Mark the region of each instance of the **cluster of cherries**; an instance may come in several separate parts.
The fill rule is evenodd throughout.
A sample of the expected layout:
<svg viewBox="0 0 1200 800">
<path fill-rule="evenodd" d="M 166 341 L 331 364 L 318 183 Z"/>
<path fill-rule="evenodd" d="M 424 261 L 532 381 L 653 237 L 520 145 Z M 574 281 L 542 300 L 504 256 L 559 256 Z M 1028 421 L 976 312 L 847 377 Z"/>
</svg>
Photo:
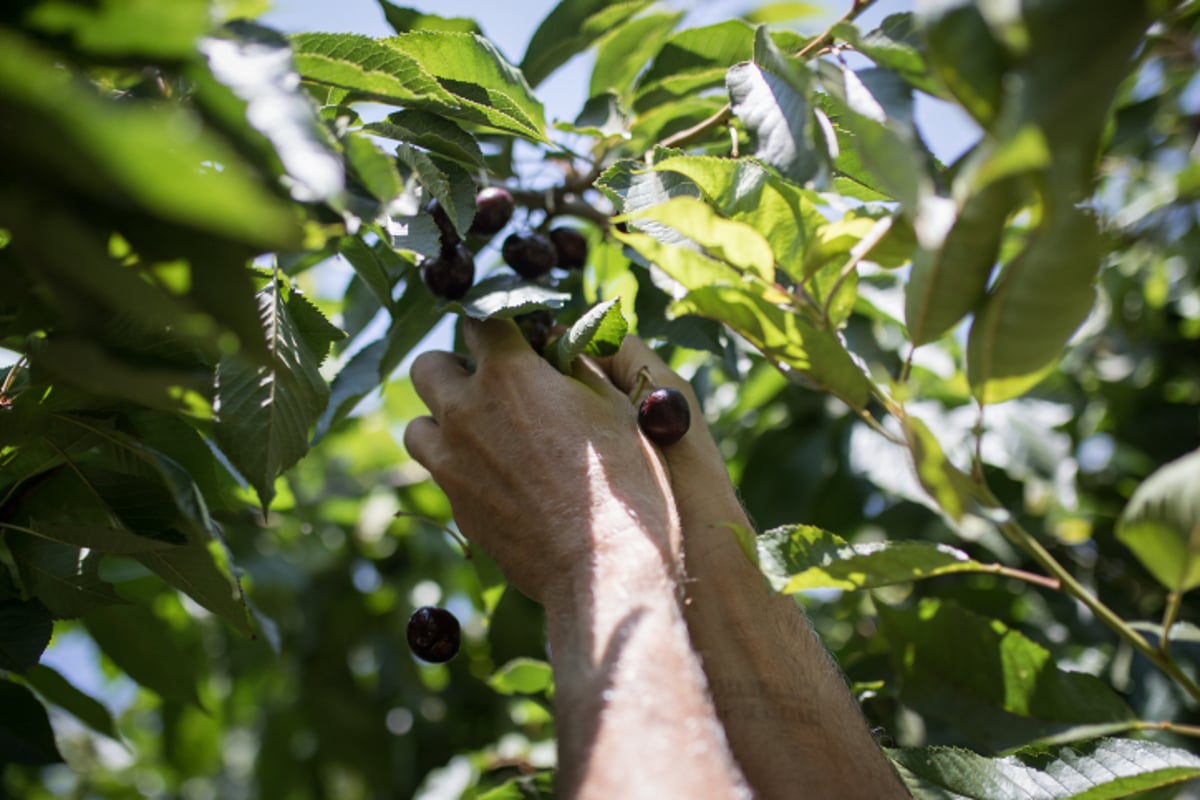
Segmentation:
<svg viewBox="0 0 1200 800">
<path fill-rule="evenodd" d="M 543 276 L 556 266 L 566 269 L 580 269 L 585 265 L 588 255 L 587 239 L 575 228 L 560 226 L 544 234 L 534 231 L 514 233 L 508 236 L 502 244 L 501 253 L 503 259 L 518 275 L 531 280 Z M 434 200 L 428 209 L 439 229 L 440 252 L 437 256 L 423 260 L 420 269 L 423 281 L 435 295 L 448 299 L 459 299 L 472 287 L 475 276 L 474 253 L 460 238 L 444 209 Z M 514 198 L 506 188 L 493 186 L 485 188 L 475 196 L 476 211 L 468 234 L 489 238 L 500 232 L 511 220 L 515 207 Z"/>
<path fill-rule="evenodd" d="M 585 237 L 574 228 L 556 227 L 546 235 L 537 232 L 515 233 L 506 238 L 501 249 L 502 259 L 522 277 L 533 280 L 547 274 L 552 268 L 579 269 L 587 262 L 588 246 Z M 460 239 L 445 212 L 435 201 L 429 208 L 440 231 L 441 252 L 437 257 L 423 261 L 420 268 L 423 281 L 435 295 L 449 299 L 461 298 L 473 285 L 475 269 L 473 253 Z M 443 608 L 425 605 L 412 613 L 407 626 L 407 641 L 413 653 L 426 662 L 445 663 L 457 655 L 461 640 L 461 626 L 454 614 Z M 689 401 L 675 388 L 655 388 L 641 402 L 638 409 L 638 424 L 643 433 L 658 446 L 668 446 L 678 441 L 690 427 Z M 511 219 L 514 209 L 513 195 L 501 187 L 487 187 L 476 196 L 477 211 L 470 230 L 471 234 L 490 237 L 502 230 Z M 555 321 L 550 310 L 539 310 L 514 318 L 523 334 L 537 352 L 542 353 L 550 337 Z"/>
</svg>

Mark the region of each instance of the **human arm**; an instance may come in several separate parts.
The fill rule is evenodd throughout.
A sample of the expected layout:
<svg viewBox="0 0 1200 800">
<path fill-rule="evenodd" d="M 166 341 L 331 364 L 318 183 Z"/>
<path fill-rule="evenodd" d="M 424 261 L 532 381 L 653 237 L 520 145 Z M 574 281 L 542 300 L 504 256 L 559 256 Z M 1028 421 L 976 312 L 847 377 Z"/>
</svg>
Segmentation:
<svg viewBox="0 0 1200 800">
<path fill-rule="evenodd" d="M 413 363 L 411 379 L 433 415 L 412 420 L 405 433 L 405 446 L 446 492 L 461 531 L 496 559 L 513 585 L 545 606 L 556 689 L 560 794 L 565 797 L 737 797 L 742 783 L 705 690 L 703 673 L 691 647 L 679 602 L 680 530 L 662 465 L 652 447 L 639 435 L 630 401 L 588 362 L 581 362 L 573 379 L 561 375 L 530 349 L 512 323 L 496 320 L 483 323 L 467 320 L 464 334 L 475 361 L 474 372 L 460 356 L 435 352 L 423 354 Z"/>
<path fill-rule="evenodd" d="M 875 742 L 840 673 L 793 599 L 771 592 L 756 566 L 746 558 L 727 524 L 753 529 L 727 476 L 722 457 L 706 426 L 691 385 L 670 370 L 642 341 L 628 336 L 619 354 L 603 365 L 619 388 L 633 392 L 641 369 L 646 368 L 655 386 L 677 388 L 688 398 L 694 424 L 681 440 L 663 450 L 683 530 L 685 564 L 688 575 L 685 615 L 694 646 L 701 656 L 711 695 L 735 756 L 752 788 L 765 800 L 800 796 L 841 800 L 899 798 L 909 796 Z"/>
</svg>

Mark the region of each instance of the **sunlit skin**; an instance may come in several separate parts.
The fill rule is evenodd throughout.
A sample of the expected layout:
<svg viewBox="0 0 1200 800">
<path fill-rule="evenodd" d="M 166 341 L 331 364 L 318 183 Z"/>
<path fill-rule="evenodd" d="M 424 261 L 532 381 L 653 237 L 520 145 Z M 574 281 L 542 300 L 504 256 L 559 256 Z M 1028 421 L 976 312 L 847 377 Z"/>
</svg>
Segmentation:
<svg viewBox="0 0 1200 800">
<path fill-rule="evenodd" d="M 560 793 L 565 797 L 723 798 L 749 796 L 748 783 L 760 798 L 885 798 L 906 796 L 870 735 L 841 678 L 792 600 L 771 595 L 722 522 L 749 525 L 729 482 L 715 444 L 701 424 L 668 448 L 657 448 L 638 430 L 634 391 L 644 367 L 655 385 L 676 387 L 688 397 L 694 419 L 703 419 L 690 388 L 638 340 L 630 338 L 617 356 L 602 363 L 580 358 L 571 377 L 563 376 L 534 353 L 511 321 L 465 322 L 465 339 L 474 362 L 445 352 L 426 352 L 413 363 L 412 382 L 432 413 L 409 423 L 404 444 L 446 492 L 462 532 L 493 556 L 514 586 L 545 606 L 556 687 Z"/>
</svg>

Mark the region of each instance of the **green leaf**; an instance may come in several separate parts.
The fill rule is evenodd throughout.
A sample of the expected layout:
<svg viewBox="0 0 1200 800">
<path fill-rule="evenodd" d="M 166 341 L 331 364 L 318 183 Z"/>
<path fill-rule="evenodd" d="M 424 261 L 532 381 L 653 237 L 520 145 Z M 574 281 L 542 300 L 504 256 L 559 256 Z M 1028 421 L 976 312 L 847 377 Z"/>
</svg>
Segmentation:
<svg viewBox="0 0 1200 800">
<path fill-rule="evenodd" d="M 15 672 L 24 672 L 37 664 L 53 633 L 53 621 L 46 607 L 36 601 L 0 600 L 0 669 Z"/>
<path fill-rule="evenodd" d="M 311 100 L 297 83 L 288 41 L 278 33 L 243 20 L 227 24 L 219 35 L 205 38 L 198 46 L 214 78 L 242 101 L 230 125 L 249 123 L 269 140 L 279 158 L 290 181 L 293 197 L 304 202 L 324 201 L 338 196 L 344 189 L 345 177 L 343 163 L 316 113 Z"/>
<path fill-rule="evenodd" d="M 39 367 L 59 385 L 78 387 L 97 396 L 122 398 L 138 405 L 170 411 L 200 410 L 208 406 L 209 377 L 200 372 L 171 369 L 159 369 L 140 364 L 136 365 L 117 357 L 109 350 L 86 338 L 69 336 L 55 337 L 38 340 L 30 350 L 37 359 Z"/>
<path fill-rule="evenodd" d="M 0 717 L 0 763 L 23 764 L 37 766 L 64 762 L 57 747 L 46 709 L 26 687 L 0 677 L 0 706 L 6 710 Z"/>
<path fill-rule="evenodd" d="M 388 261 L 382 257 L 376 246 L 368 245 L 360 236 L 346 236 L 338 240 L 338 252 L 348 261 L 364 284 L 375 298 L 382 306 L 391 310 L 394 305 L 392 298 L 392 287 L 395 278 L 389 274 Z"/>
<path fill-rule="evenodd" d="M 5 542 L 14 559 L 23 585 L 30 595 L 40 601 L 56 619 L 75 618 L 99 606 L 120 602 L 112 586 L 99 578 L 98 569 L 101 554 L 10 531 L 5 532 Z"/>
<path fill-rule="evenodd" d="M 740 20 L 730 20 L 719 24 L 681 31 L 668 38 L 649 67 L 639 78 L 634 101 L 634 110 L 643 113 L 660 104 L 672 102 L 695 94 L 702 89 L 722 85 L 727 71 L 736 64 L 752 60 L 754 49 L 754 28 Z"/>
<path fill-rule="evenodd" d="M 907 414 L 901 421 L 919 482 L 941 510 L 954 521 L 960 521 L 981 493 L 975 482 L 947 458 L 940 444 L 922 420 Z"/>
<path fill-rule="evenodd" d="M 366 132 L 408 143 L 432 152 L 470 168 L 484 168 L 486 163 L 479 145 L 475 138 L 453 122 L 435 113 L 417 110 L 405 110 L 390 114 L 384 121 L 369 123 L 362 128 Z"/>
<path fill-rule="evenodd" d="M 605 93 L 590 98 L 572 123 L 559 122 L 554 125 L 557 130 L 603 139 L 626 137 L 629 122 L 622 110 L 617 97 L 611 93 Z"/>
<path fill-rule="evenodd" d="M 394 159 L 387 155 L 369 138 L 350 132 L 344 139 L 346 161 L 352 173 L 362 187 L 385 208 L 395 201 L 404 191 L 404 183 L 399 173 Z"/>
<path fill-rule="evenodd" d="M 300 337 L 316 357 L 318 366 L 324 363 L 333 344 L 345 338 L 346 334 L 336 326 L 303 294 L 297 290 L 291 290 L 287 297 L 287 309 Z"/>
<path fill-rule="evenodd" d="M 274 481 L 279 472 L 293 465 L 308 451 L 308 431 L 321 415 L 329 399 L 329 388 L 317 369 L 319 361 L 305 342 L 292 317 L 279 282 L 273 280 L 258 294 L 261 322 L 272 357 L 269 366 L 256 367 L 237 357 L 226 357 L 219 363 L 216 376 L 216 421 L 214 432 L 218 443 L 237 469 L 256 490 L 265 512 L 274 496 Z"/>
<path fill-rule="evenodd" d="M 939 339 L 982 301 L 998 257 L 1006 221 L 1017 200 L 1015 178 L 993 183 L 965 198 L 958 210 L 949 229 L 941 241 L 927 242 L 916 253 L 905 296 L 905 317 L 911 341 L 916 346 Z M 950 214 L 949 201 L 943 201 L 944 212 Z"/>
<path fill-rule="evenodd" d="M 172 586 L 182 591 L 244 635 L 253 636 L 256 628 L 239 580 L 235 574 L 229 553 L 223 542 L 215 537 L 207 542 L 194 542 L 185 547 L 154 551 L 137 554 L 135 558 L 156 573 Z"/>
<path fill-rule="evenodd" d="M 492 276 L 475 284 L 460 301 L 446 303 L 446 310 L 459 311 L 475 319 L 487 319 L 492 317 L 511 318 L 537 309 L 560 309 L 571 299 L 569 294 L 526 281 L 515 275 L 506 273 Z"/>
<path fill-rule="evenodd" d="M 749 280 L 730 265 L 712 258 L 691 247 L 666 244 L 659 240 L 666 237 L 653 237 L 647 234 L 622 234 L 618 232 L 613 235 L 642 256 L 650 264 L 660 269 L 687 290 L 697 289 L 713 285 L 738 286 Z"/>
<path fill-rule="evenodd" d="M 466 236 L 476 213 L 475 194 L 475 183 L 465 169 L 452 162 L 440 161 L 425 152 L 401 143 L 396 149 L 397 157 L 412 169 L 424 190 L 441 205 L 460 237 Z"/>
<path fill-rule="evenodd" d="M 548 663 L 528 658 L 517 658 L 500 667 L 488 680 L 488 685 L 494 690 L 503 695 L 553 693 L 553 671 Z"/>
<path fill-rule="evenodd" d="M 521 72 L 506 60 L 491 42 L 475 34 L 417 31 L 382 40 L 387 47 L 412 57 L 453 96 L 453 103 L 436 108 L 425 108 L 465 121 L 487 126 L 542 143 L 547 142 L 542 104 L 535 97 Z"/>
<path fill-rule="evenodd" d="M 807 69 L 788 62 L 777 49 L 763 26 L 758 28 L 755 35 L 754 63 L 742 63 L 731 68 L 725 77 L 732 111 L 757 138 L 756 157 L 779 171 L 794 182 L 802 184 L 814 177 L 822 163 L 812 144 L 812 119 L 809 102 L 809 74 Z"/>
<path fill-rule="evenodd" d="M 455 99 L 415 58 L 388 45 L 385 41 L 355 34 L 303 33 L 290 36 L 296 65 L 305 80 L 349 90 L 357 97 L 404 106 L 421 103 L 449 107 L 455 106 Z"/>
<path fill-rule="evenodd" d="M 458 17 L 449 18 L 422 12 L 412 8 L 399 6 L 387 0 L 378 0 L 387 21 L 398 34 L 416 30 L 426 30 L 460 32 L 482 34 L 479 26 L 473 19 Z"/>
<path fill-rule="evenodd" d="M 899 76 L 888 70 L 877 68 L 856 70 L 822 61 L 818 72 L 822 86 L 826 89 L 837 123 L 847 130 L 859 159 L 882 189 L 901 204 L 906 213 L 914 214 L 924 199 L 933 193 L 933 184 L 926 165 L 930 160 L 913 127 L 911 91 Z"/>
<path fill-rule="evenodd" d="M 1003 758 L 988 758 L 964 749 L 937 747 L 886 751 L 917 800 L 954 800 L 985 797 L 989 800 L 1107 800 L 1126 797 L 1200 777 L 1200 757 L 1188 751 L 1149 741 L 1122 739 L 1097 739 L 1064 747 L 1029 746 Z"/>
<path fill-rule="evenodd" d="M 688 156 L 681 156 L 663 160 L 654 167 L 656 171 L 686 176 L 725 217 L 744 223 L 758 231 L 769 243 L 774 254 L 776 265 L 798 281 L 805 277 L 803 266 L 805 255 L 817 230 L 828 222 L 817 208 L 819 199 L 816 194 L 773 175 L 761 165 L 751 160 Z M 626 206 L 626 213 L 634 210 Z"/>
<path fill-rule="evenodd" d="M 606 357 L 617 353 L 629 326 L 621 313 L 619 297 L 597 304 L 584 314 L 561 336 L 555 341 L 551 361 L 563 374 L 569 374 L 576 358 L 581 355 Z"/>
<path fill-rule="evenodd" d="M 55 670 L 45 665 L 39 664 L 29 669 L 24 676 L 29 685 L 48 702 L 65 710 L 92 729 L 117 741 L 121 738 L 109 709 L 94 698 L 78 689 Z"/>
<path fill-rule="evenodd" d="M 826 10 L 818 4 L 802 2 L 775 2 L 760 6 L 744 14 L 742 18 L 752 24 L 776 24 L 806 17 L 818 16 Z"/>
<path fill-rule="evenodd" d="M 156 218 L 265 249 L 293 247 L 299 240 L 300 229 L 295 214 L 257 175 L 225 140 L 204 126 L 193 112 L 180 106 L 112 103 L 100 99 L 91 88 L 77 82 L 56 60 L 9 30 L 0 30 L 0 98 L 6 117 L 23 119 L 22 127 L 8 141 L 7 160 L 41 176 L 41 182 L 52 177 L 88 197 L 99 207 L 132 206 Z"/>
<path fill-rule="evenodd" d="M 82 523 L 61 523 L 36 521 L 30 522 L 30 528 L 43 538 L 55 542 L 110 555 L 137 555 L 169 549 L 180 545 L 162 539 L 136 533 L 123 526 Z"/>
<path fill-rule="evenodd" d="M 770 282 L 774 280 L 774 258 L 770 244 L 756 229 L 744 223 L 722 218 L 704 201 L 686 195 L 674 197 L 661 204 L 630 214 L 629 219 L 652 220 L 671 228 L 702 247 L 711 255 L 722 260 L 736 268 Z"/>
<path fill-rule="evenodd" d="M 210 27 L 210 12 L 207 0 L 178 0 L 166 4 L 147 2 L 143 0 L 106 0 L 97 4 L 80 0 L 44 0 L 32 6 L 23 21 L 24 25 L 52 37 L 66 37 L 76 49 L 101 57 L 158 60 L 184 60 L 192 56 L 196 41 Z"/>
<path fill-rule="evenodd" d="M 922 714 L 948 724 L 980 745 L 999 750 L 1039 738 L 1063 733 L 1081 725 L 1126 721 L 1135 718 L 1128 706 L 1106 683 L 1089 674 L 1060 670 L 1048 650 L 997 620 L 985 618 L 942 600 L 924 599 L 913 609 L 899 609 L 878 605 L 881 627 L 892 644 L 893 659 L 901 676 L 900 700 Z"/>
<path fill-rule="evenodd" d="M 541 23 L 531 37 L 520 67 L 530 85 L 536 86 L 575 55 L 585 50 L 598 39 L 640 11 L 652 4 L 653 0 L 561 0 Z"/>
<path fill-rule="evenodd" d="M 933 76 L 926 62 L 924 32 L 922 24 L 912 12 L 900 12 L 891 14 L 884 18 L 878 28 L 863 34 L 853 24 L 845 23 L 836 24 L 833 29 L 834 36 L 845 41 L 876 64 L 898 73 L 915 88 L 937 97 L 945 97 L 945 92 Z"/>
<path fill-rule="evenodd" d="M 1009 55 L 993 35 L 982 11 L 973 3 L 945 3 L 930 6 L 923 19 L 923 28 L 927 42 L 926 55 L 936 77 L 971 116 L 983 126 L 989 127 L 998 116 L 1002 94 L 1002 81 L 1011 64 Z"/>
<path fill-rule="evenodd" d="M 967 373 L 974 395 L 983 403 L 996 403 L 1019 396 L 1040 381 L 1055 364 L 1070 337 L 1088 315 L 1095 301 L 1093 282 L 1100 265 L 1102 244 L 1095 219 L 1088 213 L 1072 206 L 1060 205 L 1047 211 L 1048 216 L 1032 235 L 1024 250 L 1006 265 L 978 311 L 970 331 L 967 348 Z"/>
<path fill-rule="evenodd" d="M 1200 491 L 1200 450 L 1195 450 L 1161 467 L 1144 480 L 1134 492 L 1118 520 L 1116 531 L 1118 539 L 1129 548 L 1152 575 L 1171 592 L 1186 592 L 1200 585 Z"/>
<path fill-rule="evenodd" d="M 850 590 L 869 589 L 956 573 L 979 572 L 995 572 L 996 566 L 973 561 L 966 553 L 949 546 L 927 542 L 897 541 L 852 545 L 836 535 L 812 526 L 792 525 L 769 530 L 758 537 L 758 557 L 762 570 L 775 590 L 785 594 L 819 588 Z"/>
<path fill-rule="evenodd" d="M 696 314 L 723 322 L 744 337 L 774 363 L 785 365 L 816 385 L 840 398 L 853 408 L 863 408 L 870 395 L 870 384 L 867 377 L 850 356 L 835 333 L 819 327 L 800 314 L 781 308 L 761 295 L 735 286 L 712 286 L 692 290 L 681 300 L 672 305 L 672 314 Z"/>
<path fill-rule="evenodd" d="M 88 632 L 106 655 L 135 681 L 168 701 L 201 705 L 196 690 L 198 680 L 196 655 L 185 651 L 179 646 L 172 628 L 147 608 L 132 604 L 92 610 L 82 619 Z"/>
<path fill-rule="evenodd" d="M 611 30 L 599 40 L 588 91 L 591 98 L 611 91 L 627 104 L 630 98 L 635 80 L 650 58 L 660 50 L 670 33 L 684 16 L 684 11 L 653 13 L 629 20 Z"/>
<path fill-rule="evenodd" d="M 330 399 L 315 428 L 313 443 L 320 441 L 334 425 L 346 418 L 365 397 L 385 383 L 404 358 L 444 315 L 444 309 L 409 265 L 404 293 L 394 308 L 392 324 L 384 338 L 368 345 L 354 355 L 342 368 L 332 383 Z"/>
</svg>

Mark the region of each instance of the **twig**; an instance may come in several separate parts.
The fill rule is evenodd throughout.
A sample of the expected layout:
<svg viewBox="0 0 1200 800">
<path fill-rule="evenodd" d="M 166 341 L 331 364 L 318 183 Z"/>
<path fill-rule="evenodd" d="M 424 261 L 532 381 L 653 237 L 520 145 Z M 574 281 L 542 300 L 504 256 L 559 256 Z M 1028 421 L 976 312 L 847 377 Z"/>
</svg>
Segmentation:
<svg viewBox="0 0 1200 800">
<path fill-rule="evenodd" d="M 1045 571 L 1060 581 L 1063 591 L 1083 604 L 1105 625 L 1169 676 L 1194 699 L 1200 700 L 1200 686 L 1184 673 L 1170 655 L 1149 644 L 1141 634 L 1132 628 L 1116 613 L 1082 585 L 1047 549 L 1010 516 L 998 525 L 1004 535 L 1030 555 Z M 991 507 L 997 510 L 1003 510 L 1003 506 L 986 485 L 979 486 L 981 495 Z"/>
<path fill-rule="evenodd" d="M 566 215 L 574 216 L 594 222 L 602 227 L 606 227 L 609 219 L 608 215 L 586 202 L 575 197 L 575 193 L 562 186 L 556 186 L 546 190 L 527 190 L 519 189 L 509 190 L 516 203 L 530 210 L 541 210 L 551 216 Z"/>
<path fill-rule="evenodd" d="M 797 58 L 804 59 L 832 44 L 834 39 L 833 30 L 840 25 L 852 21 L 859 15 L 873 4 L 877 0 L 853 0 L 850 8 L 840 17 L 821 35 L 811 40 L 796 54 Z"/>
<path fill-rule="evenodd" d="M 706 119 L 684 130 L 671 135 L 659 141 L 655 147 L 672 148 L 684 145 L 713 129 L 718 127 L 728 120 L 732 112 L 732 107 L 730 103 L 726 103 L 722 108 Z"/>
<path fill-rule="evenodd" d="M 399 518 L 408 518 L 415 519 L 437 528 L 449 535 L 462 550 L 464 558 L 472 559 L 472 552 L 468 540 L 460 533 L 431 517 L 413 512 L 409 512 L 401 510 L 394 513 L 394 517 Z"/>
<path fill-rule="evenodd" d="M 833 299 L 850 273 L 854 271 L 862 260 L 878 245 L 891 229 L 893 224 L 893 217 L 885 217 L 878 220 L 866 235 L 859 240 L 850 250 L 847 261 L 843 266 L 834 284 L 826 296 L 822 311 L 822 317 L 828 326 L 829 320 L 829 313 Z"/>
<path fill-rule="evenodd" d="M 1182 591 L 1169 592 L 1168 600 L 1161 625 L 1162 629 L 1159 644 L 1159 650 L 1165 657 L 1169 657 L 1169 633 L 1177 618 L 1180 610 L 1183 597 Z"/>
</svg>

